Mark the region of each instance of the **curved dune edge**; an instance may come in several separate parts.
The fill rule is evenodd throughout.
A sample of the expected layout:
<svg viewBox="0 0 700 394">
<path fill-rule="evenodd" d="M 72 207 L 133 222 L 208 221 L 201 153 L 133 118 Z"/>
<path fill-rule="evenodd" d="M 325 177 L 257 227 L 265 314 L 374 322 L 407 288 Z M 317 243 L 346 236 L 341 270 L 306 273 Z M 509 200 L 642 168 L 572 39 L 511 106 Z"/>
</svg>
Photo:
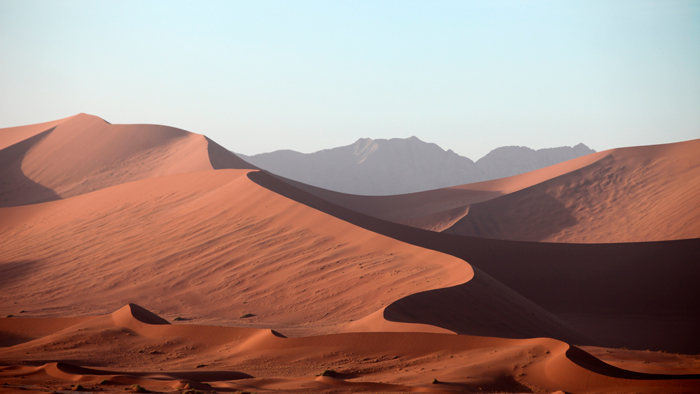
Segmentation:
<svg viewBox="0 0 700 394">
<path fill-rule="evenodd" d="M 696 203 L 700 190 L 700 139 L 683 142 L 663 145 L 623 148 L 602 152 L 605 156 L 587 166 L 507 195 L 472 205 L 468 214 L 444 231 L 455 234 L 508 240 L 589 243 L 638 242 L 700 238 L 700 209 Z"/>
<path fill-rule="evenodd" d="M 67 382 L 80 382 L 84 386 L 105 380 L 101 386 L 109 387 L 139 384 L 148 387 L 194 388 L 203 389 L 218 388 L 269 390 L 307 388 L 312 391 L 333 387 L 381 389 L 391 391 L 411 391 L 456 389 L 470 391 L 479 387 L 488 391 L 522 392 L 527 387 L 550 391 L 561 390 L 572 393 L 596 391 L 613 392 L 637 391 L 642 392 L 691 392 L 700 386 L 700 375 L 656 375 L 627 371 L 604 363 L 579 348 L 549 338 L 513 339 L 427 333 L 389 332 L 332 334 L 314 337 L 282 338 L 269 330 L 192 325 L 144 324 L 140 307 L 128 305 L 108 315 L 99 316 L 33 342 L 0 349 L 0 355 L 5 360 L 30 360 L 41 342 L 66 346 L 77 341 L 87 342 L 121 327 L 131 327 L 116 343 L 92 349 L 73 348 L 56 353 L 56 357 L 68 356 L 95 365 L 106 352 L 117 352 L 119 362 L 113 367 L 82 367 L 73 363 L 49 362 L 37 367 L 19 366 L 0 368 L 0 378 L 33 379 L 45 382 L 48 377 Z M 179 346 L 191 349 L 176 361 L 161 363 L 166 371 L 152 371 L 152 358 L 166 356 L 137 353 L 135 349 L 162 346 L 177 339 Z M 336 372 L 327 377 L 314 377 L 311 371 L 318 371 L 320 365 L 331 365 Z M 185 370 L 181 366 L 202 363 L 205 368 Z M 371 360 L 373 368 L 368 370 L 361 368 L 362 360 Z M 118 368 L 125 363 L 131 366 L 129 372 Z M 428 377 L 439 380 L 435 386 L 430 384 Z M 396 375 L 397 367 L 409 373 Z M 0 319 L 1 328 L 8 319 Z M 252 356 L 256 361 L 253 365 L 248 361 Z M 272 375 L 267 368 L 274 365 Z M 474 358 L 480 362 L 468 362 Z"/>
<path fill-rule="evenodd" d="M 644 242 L 700 238 L 700 209 L 697 200 L 700 189 L 700 139 L 676 143 L 613 149 L 585 156 L 527 173 L 500 179 L 416 193 L 391 196 L 357 196 L 330 191 L 289 180 L 285 181 L 326 200 L 355 211 L 384 220 L 423 229 L 484 238 L 539 242 L 592 243 Z"/>
<path fill-rule="evenodd" d="M 39 134 L 55 127 L 79 115 L 72 116 L 52 121 L 36 124 L 4 128 L 0 128 L 0 151 L 8 147 L 16 144 L 22 141 L 33 137 Z"/>
<path fill-rule="evenodd" d="M 98 117 L 84 114 L 42 124 L 0 129 L 0 177 L 4 182 L 0 190 L 0 206 L 16 206 L 56 200 L 75 196 L 137 180 L 173 174 L 215 169 L 258 169 L 204 136 L 171 127 L 155 125 L 112 125 Z"/>
<path fill-rule="evenodd" d="M 428 333 L 457 334 L 450 330 L 433 325 L 401 321 L 394 321 L 386 319 L 386 307 L 385 307 L 362 318 L 356 321 L 345 324 L 338 332 L 342 333 L 355 332 L 423 332 Z"/>
<path fill-rule="evenodd" d="M 653 326 L 643 335 L 645 326 L 622 330 L 614 321 L 608 327 L 592 320 L 606 335 L 593 341 L 582 341 L 568 335 L 572 329 L 560 317 L 570 308 L 594 317 L 601 307 L 611 309 L 619 316 L 642 307 L 641 312 L 654 317 L 654 313 L 671 313 L 687 317 L 686 309 L 693 310 L 685 293 L 694 294 L 695 286 L 686 284 L 693 274 L 668 277 L 658 275 L 658 270 L 637 270 L 634 278 L 628 277 L 629 268 L 663 259 L 684 272 L 697 265 L 687 264 L 698 251 L 693 242 L 680 242 L 626 245 L 591 245 L 535 244 L 476 239 L 422 231 L 364 216 L 323 201 L 290 186 L 279 185 L 269 180 L 271 176 L 246 170 L 220 170 L 153 178 L 51 203 L 0 209 L 1 224 L 8 236 L 2 245 L 5 261 L 11 267 L 18 261 L 35 270 L 31 279 L 6 275 L 7 289 L 0 297 L 16 294 L 19 298 L 0 303 L 5 314 L 17 313 L 13 306 L 33 284 L 56 288 L 56 294 L 73 294 L 82 301 L 82 288 L 94 286 L 89 275 L 73 277 L 70 281 L 56 280 L 57 273 L 70 271 L 75 261 L 112 262 L 123 268 L 149 271 L 168 267 L 172 260 L 159 261 L 152 256 L 186 256 L 192 262 L 208 261 L 210 270 L 231 264 L 229 248 L 242 247 L 238 240 L 243 231 L 261 235 L 250 239 L 255 253 L 267 253 L 269 242 L 287 242 L 300 217 L 326 223 L 318 231 L 346 229 L 361 241 L 380 238 L 320 215 L 317 210 L 396 239 L 459 256 L 546 310 L 538 315 L 538 321 L 548 321 L 552 311 L 559 319 L 559 329 L 546 331 L 532 325 L 532 318 L 521 324 L 516 318 L 506 325 L 521 330 L 516 332 L 493 331 L 493 320 L 480 327 L 490 330 L 456 330 L 441 324 L 449 314 L 427 323 L 455 332 L 512 337 L 548 336 L 578 343 L 631 347 L 625 340 L 638 335 L 636 347 L 690 352 L 684 332 L 673 331 L 689 326 L 686 320 L 681 320 L 682 326 L 672 320 L 663 327 L 668 336 L 658 336 Z M 101 312 L 98 308 L 115 308 L 114 301 L 124 304 L 139 299 L 151 300 L 158 311 L 175 315 L 194 316 L 214 324 L 238 324 L 243 313 L 258 312 L 248 325 L 262 324 L 290 335 L 303 335 L 341 330 L 346 321 L 324 317 L 329 311 L 320 307 L 328 297 L 307 298 L 303 305 L 320 306 L 312 319 L 270 321 L 266 315 L 256 309 L 265 308 L 262 299 L 256 304 L 243 304 L 247 299 L 239 292 L 231 299 L 229 291 L 242 291 L 241 285 L 215 277 L 204 277 L 185 289 L 186 281 L 171 283 L 166 291 L 160 281 L 137 275 L 130 276 L 123 290 L 95 298 L 93 306 L 86 302 L 82 314 Z M 357 309 L 355 315 L 337 314 L 356 321 L 416 292 L 431 291 L 417 297 L 421 299 L 449 285 L 439 274 L 422 288 L 406 289 L 397 286 L 392 300 L 384 293 L 377 304 Z M 325 238 L 310 238 L 283 253 L 300 253 L 328 242 Z M 252 185 L 248 175 L 271 182 L 269 186 L 285 194 L 280 196 Z M 105 249 L 85 250 L 82 245 L 89 239 L 109 239 Z M 23 308 L 28 310 L 60 306 L 55 299 L 35 299 L 36 304 Z M 585 292 L 589 277 L 607 283 L 596 292 Z M 92 209 L 87 227 L 69 221 L 78 214 L 84 215 Z M 67 251 L 67 256 L 57 257 L 41 249 L 49 245 Z M 254 220 L 239 227 L 231 220 L 241 212 Z M 196 231 L 183 235 L 170 229 L 194 223 Z M 262 255 L 272 263 L 284 255 L 258 254 L 247 262 L 254 262 Z M 162 291 L 171 292 L 170 304 L 152 297 Z M 262 201 L 270 205 L 265 213 L 252 205 L 251 201 Z M 94 284 L 107 287 L 111 279 L 97 275 Z M 212 295 L 232 308 L 216 303 L 201 303 Z M 280 233 L 263 228 L 278 220 Z M 529 304 L 515 294 L 510 305 Z M 281 328 L 299 322 L 296 334 Z M 130 246 L 125 252 L 109 247 L 120 243 Z M 557 268 L 560 261 L 570 261 L 565 272 Z M 460 260 L 448 259 L 464 269 L 472 269 Z M 348 276 L 339 271 L 333 280 L 343 281 Z M 665 286 L 647 286 L 663 277 Z M 181 183 L 189 184 L 188 192 L 178 191 Z M 214 291 L 196 292 L 213 283 Z M 399 256 L 376 255 L 394 262 Z M 353 269 L 353 275 L 364 276 L 364 269 Z M 323 245 L 318 256 L 324 257 L 329 249 Z M 619 274 L 600 277 L 600 270 Z M 294 202 L 305 204 L 314 210 L 301 209 Z M 347 256 L 358 256 L 358 252 L 348 249 Z M 532 310 L 527 306 L 519 310 L 525 315 Z M 259 271 L 251 270 L 249 284 Z M 306 292 L 318 290 L 311 282 Z M 163 242 L 163 236 L 173 239 L 173 243 Z M 528 267 L 539 267 L 535 276 Z M 666 292 L 663 288 L 674 288 L 678 292 Z M 572 282 L 571 278 L 582 278 L 581 283 Z M 319 322 L 317 326 L 309 326 L 309 321 Z M 132 226 L 141 221 L 147 226 Z M 176 265 L 181 271 L 188 266 Z M 26 248 L 16 249 L 23 242 Z M 128 259 L 119 253 L 128 252 Z M 282 302 L 290 297 L 280 296 Z M 473 319 L 478 324 L 486 321 Z"/>
<path fill-rule="evenodd" d="M 129 327 L 133 325 L 139 326 L 144 324 L 149 325 L 171 324 L 168 321 L 133 303 L 129 303 L 129 304 L 111 314 L 113 320 L 116 325 L 125 327 Z"/>
<path fill-rule="evenodd" d="M 586 342 L 586 337 L 570 327 L 555 316 L 506 287 L 483 272 L 474 281 L 475 269 L 463 260 L 459 260 L 465 269 L 469 269 L 469 275 L 452 276 L 452 284 L 443 281 L 422 290 L 408 292 L 384 308 L 384 322 L 377 319 L 349 325 L 356 328 L 366 324 L 376 327 L 403 323 L 414 324 L 416 329 L 428 325 L 462 334 L 481 335 L 495 335 L 510 338 L 524 338 L 548 336 L 564 340 Z M 410 243 L 414 236 L 419 236 L 412 228 L 387 222 L 352 211 L 327 201 L 287 183 L 285 179 L 263 171 L 247 173 L 248 178 L 260 186 L 291 200 L 376 233 L 385 235 Z M 453 266 L 451 276 L 459 272 Z M 507 311 L 507 313 L 493 313 L 494 310 Z M 433 246 L 428 247 L 433 250 L 438 250 Z"/>
<path fill-rule="evenodd" d="M 576 344 L 595 343 L 599 346 L 660 350 L 696 355 L 700 350 L 694 335 L 700 328 L 698 304 L 694 302 L 697 286 L 694 279 L 700 275 L 700 267 L 695 263 L 700 257 L 700 239 L 633 243 L 577 244 L 514 241 L 478 238 L 421 230 L 351 211 L 338 210 L 336 205 L 308 192 L 303 196 L 289 197 L 372 231 L 413 244 L 459 257 L 470 263 L 476 272 L 482 271 L 524 297 L 550 312 L 576 330 L 589 336 L 590 340 L 568 340 Z M 551 334 L 535 335 L 528 335 L 558 337 Z M 275 177 L 282 182 L 287 182 L 285 178 Z"/>
<path fill-rule="evenodd" d="M 7 269 L 3 306 L 11 313 L 15 302 L 21 302 L 25 310 L 54 311 L 81 300 L 84 288 L 91 288 L 91 299 L 79 305 L 85 313 L 93 313 L 134 300 L 148 300 L 161 312 L 207 319 L 222 324 L 249 324 L 293 331 L 322 333 L 340 330 L 350 319 L 358 320 L 410 294 L 468 282 L 473 275 L 472 267 L 459 258 L 406 244 L 347 223 L 262 187 L 249 179 L 251 170 L 216 170 L 172 175 L 136 181 L 53 202 L 0 209 L 0 229 L 12 237 L 0 241 L 3 251 L 0 268 Z M 76 269 L 76 262 L 80 262 L 79 273 L 71 281 L 58 280 Z M 32 276 L 22 276 L 16 267 L 32 267 Z M 255 315 L 246 321 L 240 317 L 247 313 Z M 32 291 L 40 285 L 43 292 Z M 49 299 L 47 294 L 61 294 Z"/>
<path fill-rule="evenodd" d="M 174 175 L 138 181 L 51 203 L 1 209 L 0 214 L 15 242 L 4 245 L 9 260 L 47 261 L 37 271 L 41 277 L 9 282 L 9 294 L 21 295 L 39 283 L 57 294 L 67 294 L 64 299 L 36 299 L 36 304 L 44 308 L 71 302 L 70 294 L 78 295 L 85 286 L 95 289 L 91 302 L 97 307 L 139 299 L 153 300 L 154 295 L 164 292 L 174 294 L 155 304 L 158 309 L 180 314 L 195 314 L 221 324 L 242 324 L 241 315 L 254 311 L 253 326 L 265 325 L 292 335 L 358 330 L 358 325 L 346 327 L 349 319 L 356 321 L 403 299 L 416 298 L 430 301 L 408 309 L 432 318 L 425 320 L 394 316 L 381 323 L 389 328 L 394 323 L 419 323 L 409 330 L 441 331 L 520 338 L 539 336 L 549 336 L 578 342 L 583 337 L 542 309 L 517 294 L 481 282 L 469 283 L 474 274 L 471 266 L 460 259 L 393 240 L 341 221 L 299 202 L 313 197 L 264 173 L 245 170 L 223 170 Z M 86 261 L 75 281 L 64 282 L 53 280 L 71 270 L 76 261 Z M 113 279 L 117 268 L 131 272 L 160 272 L 159 276 L 132 274 L 117 287 Z M 196 266 L 199 273 L 194 284 L 182 289 L 180 276 Z M 222 287 L 222 278 L 211 274 L 224 268 L 237 270 L 228 287 Z M 463 290 L 436 299 L 419 295 L 455 286 Z M 456 321 L 444 305 L 467 303 L 471 304 Z M 53 239 L 52 246 L 66 252 L 58 256 L 52 254 L 47 258 L 40 253 L 47 245 L 46 239 Z M 83 245 L 91 245 L 94 239 L 111 239 L 107 246 L 84 251 Z M 242 284 L 256 285 L 261 297 L 252 298 Z M 24 243 L 28 246 L 38 241 L 37 248 L 27 247 L 12 255 L 13 245 Z M 188 257 L 184 260 L 159 260 L 161 254 Z M 176 299 L 198 293 L 203 295 L 184 304 Z M 336 206 L 326 206 L 331 214 L 341 214 L 336 210 L 355 215 Z M 129 245 L 126 261 L 117 245 Z M 128 232 L 129 223 L 149 223 L 151 228 L 138 225 Z M 350 292 L 328 293 L 333 288 L 352 288 Z M 69 220 L 81 216 L 89 227 Z M 180 282 L 174 287 L 162 288 L 174 279 Z M 300 256 L 299 266 L 286 256 Z M 494 309 L 511 311 L 506 314 L 493 314 Z M 294 312 L 302 307 L 311 315 Z M 268 245 L 281 245 L 281 253 Z M 35 218 L 26 232 L 28 218 Z M 261 256 L 269 262 L 258 266 Z M 186 192 L 180 188 L 181 183 L 189 185 Z M 324 235 L 308 238 L 303 233 Z M 494 298 L 494 288 L 501 294 Z M 212 297 L 217 301 L 201 302 Z"/>
<path fill-rule="evenodd" d="M 442 231 L 450 227 L 467 215 L 471 205 L 487 201 L 524 189 L 589 165 L 605 156 L 600 152 L 573 159 L 563 163 L 522 174 L 505 178 L 407 194 L 383 196 L 373 196 L 355 195 L 328 190 L 306 184 L 279 176 L 286 182 L 312 194 L 338 205 L 366 215 L 393 222 L 432 231 Z"/>
</svg>

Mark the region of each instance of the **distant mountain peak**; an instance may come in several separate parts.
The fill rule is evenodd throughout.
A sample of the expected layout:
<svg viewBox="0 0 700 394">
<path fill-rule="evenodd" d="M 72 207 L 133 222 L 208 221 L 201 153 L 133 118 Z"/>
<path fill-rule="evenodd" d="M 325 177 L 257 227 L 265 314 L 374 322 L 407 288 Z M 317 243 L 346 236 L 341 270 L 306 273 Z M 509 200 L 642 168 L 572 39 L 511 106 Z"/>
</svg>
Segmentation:
<svg viewBox="0 0 700 394">
<path fill-rule="evenodd" d="M 359 140 L 354 146 L 354 155 L 356 159 L 357 164 L 361 164 L 373 153 L 379 149 L 379 145 L 373 140 L 368 138 Z"/>
</svg>

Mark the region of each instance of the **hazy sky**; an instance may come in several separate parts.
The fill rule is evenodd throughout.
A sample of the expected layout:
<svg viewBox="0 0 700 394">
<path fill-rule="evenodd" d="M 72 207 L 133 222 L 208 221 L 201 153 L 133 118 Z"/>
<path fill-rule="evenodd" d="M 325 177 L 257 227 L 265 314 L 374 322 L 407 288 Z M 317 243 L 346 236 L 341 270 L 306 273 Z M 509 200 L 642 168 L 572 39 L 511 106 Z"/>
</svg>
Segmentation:
<svg viewBox="0 0 700 394">
<path fill-rule="evenodd" d="M 501 145 L 524 145 L 537 148 L 585 143 L 596 150 L 700 138 L 700 2 L 696 1 L 410 1 L 112 1 L 0 1 L 0 127 L 44 122 L 84 112 L 100 116 L 113 123 L 150 123 L 170 125 L 206 135 L 233 151 L 251 154 L 286 148 L 306 152 L 354 143 L 359 137 L 384 138 L 415 136 L 476 160 Z"/>
</svg>

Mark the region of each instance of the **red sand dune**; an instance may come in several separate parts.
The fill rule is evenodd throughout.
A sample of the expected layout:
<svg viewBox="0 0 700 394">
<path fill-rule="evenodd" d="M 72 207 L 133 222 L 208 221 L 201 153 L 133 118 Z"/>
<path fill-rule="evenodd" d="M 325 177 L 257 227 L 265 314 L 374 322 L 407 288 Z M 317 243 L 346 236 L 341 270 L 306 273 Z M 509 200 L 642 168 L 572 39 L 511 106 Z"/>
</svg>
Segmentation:
<svg viewBox="0 0 700 394">
<path fill-rule="evenodd" d="M 29 388 L 38 383 L 58 385 L 78 382 L 84 387 L 112 391 L 136 383 L 150 389 L 170 391 L 189 387 L 204 390 L 230 391 L 235 390 L 305 392 L 328 392 L 335 390 L 362 392 L 526 392 L 539 391 L 589 392 L 690 393 L 700 389 L 700 376 L 696 374 L 654 374 L 635 372 L 604 363 L 580 349 L 552 339 L 542 338 L 520 340 L 424 333 L 351 333 L 298 338 L 285 338 L 269 330 L 244 328 L 158 324 L 160 318 L 135 305 L 128 305 L 111 314 L 86 319 L 71 326 L 41 335 L 9 348 L 0 348 L 2 360 L 24 360 L 25 366 L 0 367 L 0 378 L 14 386 Z M 0 319 L 0 332 L 9 332 L 16 320 L 32 319 Z M 649 365 L 657 365 L 663 354 L 649 352 L 644 359 Z M 47 351 L 59 360 L 73 360 L 72 363 L 43 361 Z M 699 371 L 700 360 L 685 357 L 680 362 L 695 365 L 694 370 Z M 325 376 L 316 376 L 325 369 L 334 371 Z M 81 367 L 75 363 L 102 367 Z"/>
<path fill-rule="evenodd" d="M 510 240 L 580 243 L 608 243 L 652 241 L 700 238 L 700 139 L 671 144 L 614 149 L 589 155 L 528 173 L 501 179 L 411 194 L 392 196 L 358 196 L 339 193 L 287 181 L 313 194 L 346 208 L 382 219 L 419 228 L 461 235 Z"/>
<path fill-rule="evenodd" d="M 61 120 L 35 125 L 0 129 L 0 206 L 13 206 L 54 200 L 74 196 L 131 181 L 165 175 L 221 168 L 256 169 L 204 136 L 171 127 L 152 125 L 111 125 L 98 117 L 82 114 Z"/>
<path fill-rule="evenodd" d="M 373 217 L 396 220 L 413 211 L 407 220 L 438 223 L 436 229 L 464 222 L 478 206 L 529 193 L 542 186 L 588 173 L 603 162 L 624 173 L 641 159 L 629 155 L 624 168 L 608 154 L 593 155 L 517 177 L 425 193 L 363 200 L 298 184 L 258 170 L 202 136 L 167 127 L 145 125 L 113 126 L 96 117 L 81 115 L 45 124 L 0 130 L 0 206 L 0 313 L 18 315 L 0 322 L 0 368 L 1 391 L 41 390 L 37 383 L 61 390 L 68 381 L 78 381 L 112 391 L 134 383 L 161 390 L 190 387 L 201 390 L 307 391 L 482 392 L 697 392 L 700 361 L 694 357 L 588 347 L 598 358 L 568 343 L 700 352 L 695 336 L 700 326 L 695 280 L 700 272 L 700 239 L 626 244 L 580 244 L 524 242 L 479 238 L 424 230 Z M 651 168 L 677 169 L 679 179 L 692 179 L 693 165 L 664 164 L 669 153 L 649 148 L 661 159 Z M 166 324 L 178 316 L 204 325 Z M 314 376 L 325 369 L 337 370 L 329 376 Z M 661 181 L 652 177 L 644 192 Z M 129 302 L 147 305 L 155 314 Z M 660 200 L 671 198 L 662 191 Z"/>
<path fill-rule="evenodd" d="M 510 240 L 590 243 L 631 242 L 700 238 L 700 139 L 672 144 L 617 149 L 604 152 L 605 156 L 588 166 L 519 191 L 471 206 L 468 214 L 444 231 L 457 234 Z"/>
<path fill-rule="evenodd" d="M 367 229 L 411 244 L 443 252 L 461 258 L 470 263 L 476 272 L 482 271 L 566 322 L 579 333 L 585 333 L 588 339 L 582 343 L 606 346 L 661 350 L 690 353 L 700 353 L 700 344 L 694 338 L 700 327 L 700 303 L 698 303 L 696 278 L 700 276 L 700 239 L 657 242 L 606 244 L 574 244 L 508 241 L 469 237 L 428 231 L 409 227 L 375 218 L 342 208 L 305 191 L 285 186 L 288 181 L 276 176 L 276 183 L 270 180 L 260 181 L 262 185 L 289 198 Z M 442 316 L 431 323 L 463 333 L 469 333 L 445 326 L 456 320 L 444 300 L 452 298 L 463 289 L 458 286 L 448 289 L 439 289 L 406 297 L 389 307 L 389 311 L 399 307 L 403 310 L 420 307 L 428 297 L 446 308 L 431 308 L 434 313 L 443 312 Z M 399 312 L 400 320 L 426 324 L 431 322 L 432 314 L 412 314 L 409 320 L 407 313 Z M 255 179 L 257 172 L 250 175 Z"/>
<path fill-rule="evenodd" d="M 328 190 L 286 179 L 285 181 L 303 190 L 348 209 L 385 220 L 433 231 L 442 231 L 450 227 L 469 212 L 469 206 L 518 191 L 589 165 L 602 157 L 602 152 L 578 158 L 556 165 L 512 177 L 433 190 L 392 196 L 367 196 L 347 194 Z"/>
<path fill-rule="evenodd" d="M 455 293 L 434 302 L 470 306 L 461 311 L 457 320 L 447 315 L 426 323 L 460 333 L 514 337 L 548 336 L 577 341 L 584 339 L 551 314 L 501 285 L 458 258 L 411 245 L 368 231 L 285 197 L 260 185 L 278 180 L 266 174 L 244 170 L 220 170 L 175 175 L 137 181 L 62 200 L 17 207 L 0 208 L 0 231 L 8 236 L 0 240 L 1 313 L 17 314 L 21 308 L 33 316 L 100 313 L 136 299 L 167 315 L 198 318 L 219 324 L 249 324 L 284 330 L 284 334 L 341 331 L 346 324 L 363 318 L 407 296 L 435 289 L 457 287 Z M 433 313 L 442 307 L 431 302 L 412 313 Z M 256 315 L 250 319 L 240 319 L 246 312 Z M 510 312 L 493 315 L 494 308 Z M 278 182 L 292 193 L 296 188 Z M 88 292 L 89 300 L 76 304 Z"/>
</svg>

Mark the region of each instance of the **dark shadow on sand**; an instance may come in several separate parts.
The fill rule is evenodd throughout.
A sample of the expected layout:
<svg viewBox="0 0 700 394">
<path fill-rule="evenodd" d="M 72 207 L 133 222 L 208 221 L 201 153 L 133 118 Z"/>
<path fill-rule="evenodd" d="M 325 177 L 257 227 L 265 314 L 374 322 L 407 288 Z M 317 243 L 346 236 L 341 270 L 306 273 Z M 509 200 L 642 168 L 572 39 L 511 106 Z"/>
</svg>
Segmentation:
<svg viewBox="0 0 700 394">
<path fill-rule="evenodd" d="M 62 198 L 51 189 L 35 182 L 26 176 L 22 170 L 22 163 L 26 155 L 30 149 L 50 134 L 56 128 L 53 127 L 30 138 L 23 140 L 0 151 L 0 207 L 8 207 L 38 203 L 57 200 Z"/>
<path fill-rule="evenodd" d="M 640 326 L 634 334 L 651 348 L 690 354 L 700 353 L 700 343 L 689 332 L 685 316 L 700 316 L 697 279 L 700 275 L 700 239 L 653 242 L 606 244 L 573 244 L 509 241 L 445 234 L 422 230 L 374 218 L 338 206 L 288 184 L 284 179 L 263 171 L 248 173 L 249 179 L 267 189 L 305 205 L 366 229 L 404 242 L 449 254 L 463 259 L 522 296 L 555 315 L 576 313 L 582 316 L 615 313 L 640 314 L 669 321 L 668 330 L 662 335 Z M 619 334 L 617 325 L 607 326 L 608 337 L 599 337 L 587 344 L 612 347 L 633 347 L 624 333 Z"/>
</svg>

